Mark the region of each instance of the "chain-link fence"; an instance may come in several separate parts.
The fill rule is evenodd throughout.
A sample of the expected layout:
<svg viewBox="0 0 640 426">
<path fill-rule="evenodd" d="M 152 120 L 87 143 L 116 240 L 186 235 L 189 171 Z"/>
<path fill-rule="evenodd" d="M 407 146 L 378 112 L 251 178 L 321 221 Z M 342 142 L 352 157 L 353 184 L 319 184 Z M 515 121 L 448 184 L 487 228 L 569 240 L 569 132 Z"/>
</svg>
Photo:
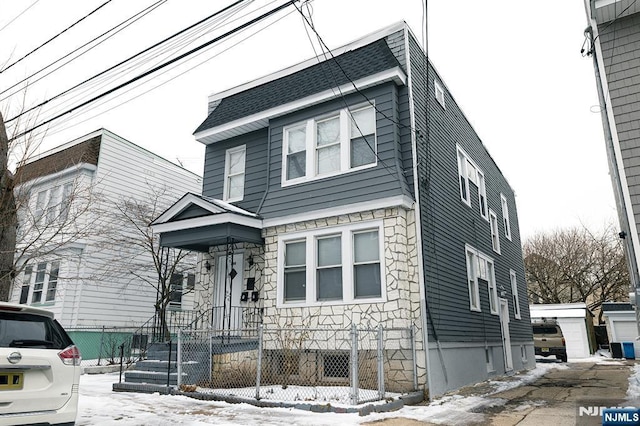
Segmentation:
<svg viewBox="0 0 640 426">
<path fill-rule="evenodd" d="M 281 401 L 320 402 L 346 404 L 356 404 L 383 399 L 417 389 L 417 378 L 414 334 L 412 328 L 342 329 L 273 329 L 260 327 L 257 337 L 246 337 L 242 330 L 218 332 L 210 330 L 182 331 L 178 334 L 178 385 L 181 390 L 214 394 L 223 397 L 240 397 Z"/>
</svg>

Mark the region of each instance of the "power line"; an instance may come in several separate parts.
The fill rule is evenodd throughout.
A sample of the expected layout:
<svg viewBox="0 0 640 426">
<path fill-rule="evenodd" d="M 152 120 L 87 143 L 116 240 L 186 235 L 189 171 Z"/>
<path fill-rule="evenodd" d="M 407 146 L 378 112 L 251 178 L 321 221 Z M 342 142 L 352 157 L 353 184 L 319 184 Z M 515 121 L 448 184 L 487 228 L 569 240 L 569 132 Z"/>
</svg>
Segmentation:
<svg viewBox="0 0 640 426">
<path fill-rule="evenodd" d="M 212 56 L 206 58 L 197 64 L 190 68 L 151 88 L 137 95 L 109 108 L 83 120 L 61 129 L 52 132 L 48 130 L 48 134 L 55 134 L 73 127 L 90 120 L 100 115 L 113 110 L 165 85 L 166 84 L 204 64 L 212 59 L 234 47 L 265 30 L 288 16 L 295 11 L 291 11 L 262 28 L 238 41 L 232 45 L 226 48 Z M 134 89 L 130 89 L 130 90 L 111 99 L 112 100 L 129 92 Z M 200 53 L 205 53 L 204 51 Z"/>
<path fill-rule="evenodd" d="M 32 7 L 40 1 L 41 0 L 35 0 L 35 1 L 21 12 L 15 17 L 12 19 L 6 24 L 1 28 L 0 27 L 0 32 L 4 30 L 6 28 L 16 20 L 20 17 Z"/>
<path fill-rule="evenodd" d="M 120 66 L 144 54 L 158 46 L 171 40 L 188 31 L 206 21 L 225 12 L 246 0 L 237 0 L 237 1 L 228 6 L 197 22 L 184 29 L 141 51 L 97 74 L 56 95 L 36 105 L 5 121 L 5 123 L 9 123 L 17 118 L 30 112 L 58 98 L 83 85 L 101 76 L 102 76 Z"/>
<path fill-rule="evenodd" d="M 30 86 L 45 78 L 104 42 L 151 12 L 169 0 L 159 0 L 128 18 L 96 37 L 80 46 L 46 66 L 24 78 L 16 83 L 0 92 L 1 95 L 39 74 L 94 42 L 99 39 L 105 37 L 93 46 L 46 74 L 29 83 Z M 20 89 L 0 99 L 2 101 L 20 92 Z"/>
<path fill-rule="evenodd" d="M 285 3 L 272 9 L 265 13 L 244 23 L 233 29 L 209 41 L 178 56 L 135 77 L 84 102 L 50 119 L 44 121 L 20 133 L 12 138 L 12 140 L 25 135 L 32 131 L 45 125 L 63 116 L 87 105 L 120 89 L 139 80 L 196 52 L 262 20 L 297 2 L 298 0 L 290 0 Z M 240 0 L 233 5 L 238 3 L 243 0 Z"/>
<path fill-rule="evenodd" d="M 109 80 L 113 81 L 121 75 L 125 75 L 135 68 L 140 68 L 152 59 L 155 65 L 162 62 L 162 57 L 165 53 L 172 49 L 176 50 L 191 42 L 190 39 L 194 39 L 200 37 L 199 33 L 206 30 L 205 34 L 211 32 L 215 28 L 223 24 L 242 9 L 247 7 L 248 3 L 238 6 L 241 8 L 232 12 L 227 11 L 211 20 L 207 23 L 205 27 L 197 30 L 188 30 L 193 33 L 187 36 L 187 32 L 179 37 L 185 40 L 172 42 L 175 46 L 162 47 L 162 52 L 157 52 L 149 51 L 135 60 L 137 63 L 119 71 L 114 75 L 110 76 L 104 75 L 99 78 L 100 82 L 96 81 L 86 88 L 81 88 L 82 92 L 62 102 L 56 109 L 60 111 L 67 107 L 64 104 L 71 105 L 76 101 L 73 99 L 86 99 L 85 95 L 87 94 L 91 96 L 108 86 Z M 265 9 L 271 4 L 276 3 L 274 1 L 256 10 Z M 228 22 L 234 22 L 242 18 L 238 17 Z M 141 82 L 138 86 L 146 83 Z M 53 112 L 50 116 L 58 113 Z M 153 64 L 148 67 L 145 70 L 149 69 Z M 147 55 L 149 59 L 144 58 Z M 162 74 L 168 71 L 163 71 Z"/>
<path fill-rule="evenodd" d="M 100 9 L 112 1 L 113 0 L 108 0 L 102 4 L 88 14 L 78 20 L 68 27 L 63 30 L 28 53 L 22 57 L 11 64 L 7 66 L 2 70 L 0 72 L 1 73 L 7 70 L 23 60 L 52 41 L 79 23 L 95 13 Z"/>
</svg>

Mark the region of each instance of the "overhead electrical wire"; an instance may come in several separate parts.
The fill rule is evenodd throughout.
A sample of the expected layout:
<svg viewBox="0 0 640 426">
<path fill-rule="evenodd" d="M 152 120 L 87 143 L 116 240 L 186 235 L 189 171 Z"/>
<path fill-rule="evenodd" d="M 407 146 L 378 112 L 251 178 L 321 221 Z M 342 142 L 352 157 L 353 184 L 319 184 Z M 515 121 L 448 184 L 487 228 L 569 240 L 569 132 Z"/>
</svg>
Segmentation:
<svg viewBox="0 0 640 426">
<path fill-rule="evenodd" d="M 322 63 L 309 34 L 306 28 L 305 22 L 315 33 L 319 41 L 321 40 L 318 32 L 315 27 L 312 17 L 312 13 L 307 3 L 307 9 L 309 13 L 309 18 L 304 14 L 301 7 L 294 6 L 301 15 L 303 19 L 304 28 L 313 50 L 320 64 Z M 336 77 L 330 67 L 327 67 L 333 81 L 339 93 L 339 95 L 349 114 L 351 117 L 351 108 L 346 99 L 346 97 L 340 88 Z M 389 174 L 394 178 L 398 178 L 398 176 L 394 175 L 394 170 L 384 162 L 374 148 L 367 143 L 365 145 L 371 150 L 378 161 Z M 352 120 L 360 136 L 366 139 L 362 131 L 356 121 Z M 326 62 L 328 62 L 328 60 L 326 52 L 322 46 L 324 42 L 319 45 Z M 365 96 L 368 102 L 374 109 L 374 111 L 379 112 L 379 111 L 375 104 Z M 329 79 L 325 70 L 325 67 L 321 67 L 321 69 L 326 78 Z M 338 96 L 332 88 L 333 96 Z M 347 77 L 355 87 L 355 83 Z M 338 63 L 333 56 L 334 62 Z"/>
<path fill-rule="evenodd" d="M 78 20 L 63 30 L 40 45 L 9 65 L 2 69 L 0 73 L 4 72 L 20 62 L 46 45 L 57 38 L 76 25 L 95 13 L 113 0 L 107 0 L 102 4 L 89 13 Z"/>
<path fill-rule="evenodd" d="M 0 32 L 2 31 L 10 25 L 19 18 L 31 8 L 41 0 L 35 0 L 35 1 L 16 16 L 7 23 L 1 28 L 0 27 Z"/>
<path fill-rule="evenodd" d="M 5 123 L 9 123 L 17 118 L 30 112 L 54 100 L 87 83 L 100 77 L 122 65 L 148 52 L 156 47 L 161 45 L 166 42 L 175 38 L 190 30 L 200 24 L 208 20 L 225 12 L 246 0 L 237 0 L 237 1 L 226 7 L 178 32 L 147 48 L 114 65 L 99 73 L 44 101 L 23 111 L 19 114 L 9 119 L 5 120 Z"/>
<path fill-rule="evenodd" d="M 27 81 L 30 87 L 60 69 L 106 41 L 139 20 L 169 0 L 159 0 L 151 5 L 133 15 L 99 35 L 68 53 L 64 55 L 42 68 L 3 90 L 0 92 L 1 95 Z M 101 40 L 88 49 L 35 80 L 29 81 L 30 79 L 46 70 L 84 48 L 95 42 L 97 40 Z M 23 90 L 19 89 L 0 99 L 2 101 L 7 99 Z"/>
<path fill-rule="evenodd" d="M 208 57 L 186 70 L 157 85 L 122 102 L 83 120 L 74 123 L 61 129 L 47 132 L 48 134 L 52 135 L 76 126 L 92 119 L 100 115 L 113 110 L 142 96 L 178 78 L 204 64 L 214 58 L 236 46 L 250 38 L 255 36 L 295 12 L 296 11 L 291 11 L 253 33 L 248 35 L 212 56 Z M 95 106 L 98 108 L 103 105 L 128 93 L 133 89 L 127 91 Z M 194 58 L 205 52 L 207 51 L 204 51 L 194 57 Z"/>
<path fill-rule="evenodd" d="M 96 81 L 92 82 L 90 86 L 79 89 L 81 92 L 75 95 L 70 99 L 63 101 L 62 105 L 56 106 L 58 111 L 62 110 L 64 105 L 71 103 L 76 99 L 86 99 L 86 96 L 90 95 L 104 88 L 122 74 L 126 74 L 136 68 L 139 68 L 144 65 L 150 65 L 144 70 L 148 70 L 151 66 L 145 56 L 152 58 L 155 64 L 162 62 L 162 55 L 168 54 L 170 49 L 183 48 L 186 44 L 191 43 L 194 36 L 185 34 L 181 36 L 185 41 L 180 41 L 180 45 L 175 48 L 171 46 L 162 46 L 162 52 L 156 52 L 150 51 L 135 60 L 139 63 L 130 64 L 124 69 L 118 71 L 116 75 L 108 76 L 102 76 Z M 240 5 L 240 9 L 225 12 L 226 16 L 222 14 L 216 17 L 215 21 L 211 21 L 202 29 L 192 30 L 197 37 L 201 36 L 195 33 L 204 31 L 207 34 L 217 27 L 224 24 L 230 18 L 237 14 L 242 9 L 247 7 L 248 3 Z M 147 83 L 144 81 L 136 83 L 139 86 Z M 234 22 L 242 17 L 230 20 L 229 23 Z M 165 74 L 168 70 L 164 70 L 159 75 Z M 103 104 L 114 99 L 112 98 L 103 102 Z M 66 118 L 68 120 L 76 115 L 72 115 Z M 128 89 L 125 94 L 134 89 Z M 178 65 L 174 64 L 169 70 Z M 259 10 L 267 6 L 264 6 L 256 10 Z M 270 3 L 269 4 L 275 3 L 275 0 Z M 187 59 L 186 63 L 192 59 Z M 120 93 L 116 98 L 122 95 Z M 202 53 L 206 52 L 206 48 Z"/>
<path fill-rule="evenodd" d="M 274 8 L 263 14 L 244 23 L 233 29 L 228 31 L 217 37 L 172 59 L 118 85 L 80 104 L 73 107 L 66 111 L 59 114 L 54 117 L 41 122 L 26 130 L 16 135 L 11 139 L 15 139 L 25 135 L 36 129 L 41 127 L 63 116 L 86 106 L 91 103 L 152 74 L 159 70 L 183 59 L 198 51 L 203 49 L 225 38 L 266 18 L 295 3 L 300 0 L 290 0 Z"/>
</svg>

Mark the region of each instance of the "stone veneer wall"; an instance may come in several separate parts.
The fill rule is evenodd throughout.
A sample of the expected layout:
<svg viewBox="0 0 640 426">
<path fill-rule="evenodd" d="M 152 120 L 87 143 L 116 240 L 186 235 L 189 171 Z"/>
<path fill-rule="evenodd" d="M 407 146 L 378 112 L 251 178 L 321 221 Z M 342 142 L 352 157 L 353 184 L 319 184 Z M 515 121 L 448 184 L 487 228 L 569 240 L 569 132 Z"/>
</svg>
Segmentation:
<svg viewBox="0 0 640 426">
<path fill-rule="evenodd" d="M 347 330 L 354 324 L 360 328 L 375 328 L 380 324 L 386 328 L 403 328 L 414 327 L 417 355 L 418 383 L 426 383 L 426 372 L 420 304 L 420 289 L 415 219 L 414 211 L 399 207 L 394 207 L 287 224 L 263 229 L 265 241 L 263 279 L 264 317 L 264 328 L 327 328 Z M 360 223 L 372 220 L 382 220 L 384 231 L 384 263 L 386 274 L 386 302 L 376 303 L 341 304 L 330 304 L 308 307 L 276 307 L 277 299 L 278 237 L 288 233 Z M 389 333 L 385 342 L 385 348 L 394 349 L 404 349 L 405 343 L 399 338 L 395 343 L 393 333 Z M 406 361 L 393 363 L 399 369 L 406 369 Z"/>
<path fill-rule="evenodd" d="M 194 309 L 203 313 L 210 311 L 213 306 L 215 287 L 215 279 L 217 272 L 217 264 L 216 260 L 219 255 L 227 253 L 227 245 L 218 246 L 210 247 L 209 253 L 202 255 L 199 260 L 198 267 L 199 278 L 194 303 Z M 237 243 L 233 245 L 233 252 L 238 254 L 243 252 L 243 276 L 242 291 L 246 291 L 246 283 L 248 278 L 255 278 L 254 291 L 258 291 L 260 297 L 258 302 L 252 302 L 250 296 L 248 302 L 241 302 L 241 306 L 252 307 L 262 307 L 263 281 L 264 257 L 264 247 L 260 245 L 249 243 Z M 253 264 L 250 266 L 248 260 L 250 256 L 253 260 Z M 208 261 L 210 267 L 208 271 L 205 266 Z"/>
</svg>

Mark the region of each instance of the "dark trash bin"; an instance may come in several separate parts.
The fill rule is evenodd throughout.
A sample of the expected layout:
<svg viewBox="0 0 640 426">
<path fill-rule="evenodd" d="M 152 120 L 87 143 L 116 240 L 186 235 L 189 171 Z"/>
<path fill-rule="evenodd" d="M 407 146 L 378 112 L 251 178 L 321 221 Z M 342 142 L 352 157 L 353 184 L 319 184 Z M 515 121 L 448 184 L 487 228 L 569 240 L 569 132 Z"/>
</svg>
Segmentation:
<svg viewBox="0 0 640 426">
<path fill-rule="evenodd" d="M 624 355 L 624 358 L 631 360 L 635 359 L 635 353 L 634 346 L 633 342 L 622 342 L 623 351 Z"/>
<path fill-rule="evenodd" d="M 610 343 L 612 358 L 619 358 L 617 359 L 623 358 L 622 344 L 618 342 L 612 342 Z"/>
</svg>

